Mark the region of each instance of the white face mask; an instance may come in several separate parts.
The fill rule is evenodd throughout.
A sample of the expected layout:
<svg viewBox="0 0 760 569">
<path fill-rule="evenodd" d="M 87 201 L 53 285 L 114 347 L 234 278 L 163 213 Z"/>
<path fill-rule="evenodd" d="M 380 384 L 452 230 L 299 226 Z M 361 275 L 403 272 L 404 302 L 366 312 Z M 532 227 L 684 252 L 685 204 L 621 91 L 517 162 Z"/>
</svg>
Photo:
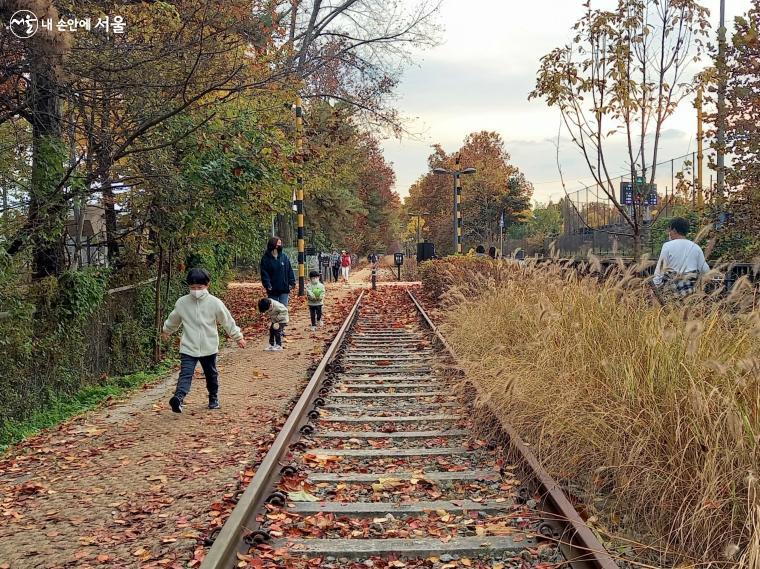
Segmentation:
<svg viewBox="0 0 760 569">
<path fill-rule="evenodd" d="M 190 294 L 195 298 L 198 299 L 202 298 L 209 293 L 207 289 L 202 289 L 200 290 L 190 290 Z"/>
<path fill-rule="evenodd" d="M 311 284 L 315 285 L 319 283 L 319 279 L 311 279 Z"/>
</svg>

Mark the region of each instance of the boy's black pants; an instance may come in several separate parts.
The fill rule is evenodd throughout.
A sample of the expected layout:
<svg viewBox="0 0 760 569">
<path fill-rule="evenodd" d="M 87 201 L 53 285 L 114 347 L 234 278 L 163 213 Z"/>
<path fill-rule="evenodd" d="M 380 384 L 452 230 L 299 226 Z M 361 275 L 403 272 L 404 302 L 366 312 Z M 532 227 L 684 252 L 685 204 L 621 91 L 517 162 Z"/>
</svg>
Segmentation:
<svg viewBox="0 0 760 569">
<path fill-rule="evenodd" d="M 217 354 L 200 357 L 196 357 L 181 353 L 181 364 L 179 376 L 175 394 L 179 399 L 184 399 L 190 390 L 194 372 L 199 361 L 203 370 L 206 381 L 206 385 L 210 401 L 217 399 L 219 386 L 218 379 L 218 371 L 216 365 Z"/>
<path fill-rule="evenodd" d="M 340 271 L 340 266 L 333 266 L 332 269 L 333 282 L 337 282 L 338 280 L 339 275 Z"/>
<path fill-rule="evenodd" d="M 321 305 L 315 306 L 309 305 L 309 309 L 311 321 L 311 326 L 316 326 L 318 321 L 322 321 L 322 310 L 323 306 Z"/>
<path fill-rule="evenodd" d="M 273 346 L 276 345 L 282 345 L 282 324 L 277 328 L 274 327 L 274 323 L 270 324 L 269 344 Z"/>
</svg>

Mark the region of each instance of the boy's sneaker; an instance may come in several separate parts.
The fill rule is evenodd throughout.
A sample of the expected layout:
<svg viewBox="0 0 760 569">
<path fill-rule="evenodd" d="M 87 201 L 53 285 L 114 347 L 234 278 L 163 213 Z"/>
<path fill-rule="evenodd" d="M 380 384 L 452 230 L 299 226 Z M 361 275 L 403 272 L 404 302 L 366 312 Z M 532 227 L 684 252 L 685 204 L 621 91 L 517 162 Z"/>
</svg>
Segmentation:
<svg viewBox="0 0 760 569">
<path fill-rule="evenodd" d="M 317 326 L 316 328 L 316 326 L 311 326 L 310 328 L 312 332 L 316 331 Z"/>
<path fill-rule="evenodd" d="M 211 399 L 208 405 L 208 409 L 218 409 L 220 408 L 220 404 L 218 400 L 219 399 Z"/>
<path fill-rule="evenodd" d="M 182 413 L 182 401 L 179 397 L 175 396 L 171 397 L 169 401 L 169 404 L 171 408 L 174 413 Z"/>
<path fill-rule="evenodd" d="M 264 351 L 275 351 L 275 346 L 271 345 L 268 345 L 265 349 L 264 347 Z"/>
<path fill-rule="evenodd" d="M 283 350 L 283 346 L 279 345 L 277 345 L 272 347 L 272 351 L 281 351 Z"/>
</svg>

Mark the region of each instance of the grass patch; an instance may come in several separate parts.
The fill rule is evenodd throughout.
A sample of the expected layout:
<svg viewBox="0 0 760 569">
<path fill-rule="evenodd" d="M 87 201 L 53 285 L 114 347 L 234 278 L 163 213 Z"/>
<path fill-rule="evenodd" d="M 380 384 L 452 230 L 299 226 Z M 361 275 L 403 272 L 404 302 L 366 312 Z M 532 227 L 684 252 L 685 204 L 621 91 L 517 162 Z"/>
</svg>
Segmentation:
<svg viewBox="0 0 760 569">
<path fill-rule="evenodd" d="M 624 550 L 659 567 L 726 567 L 752 569 L 760 567 L 760 313 L 753 305 L 755 292 L 746 286 L 722 300 L 699 293 L 684 303 L 655 307 L 642 292 L 642 280 L 622 269 L 619 277 L 600 282 L 563 268 L 457 260 L 424 266 L 423 279 L 448 316 L 444 329 L 478 393 L 474 408 L 518 429 L 550 473 L 580 491 L 600 533 L 623 538 L 630 545 Z"/>
<path fill-rule="evenodd" d="M 34 435 L 47 428 L 54 427 L 73 417 L 95 408 L 110 398 L 117 398 L 129 393 L 161 378 L 167 374 L 176 363 L 176 360 L 166 360 L 154 368 L 129 375 L 112 377 L 99 384 L 86 386 L 74 394 L 70 395 L 58 395 L 53 397 L 48 405 L 37 411 L 27 419 L 20 421 L 6 421 L 0 428 L 0 453 L 6 451 L 10 446 L 18 443 L 29 437 Z"/>
</svg>

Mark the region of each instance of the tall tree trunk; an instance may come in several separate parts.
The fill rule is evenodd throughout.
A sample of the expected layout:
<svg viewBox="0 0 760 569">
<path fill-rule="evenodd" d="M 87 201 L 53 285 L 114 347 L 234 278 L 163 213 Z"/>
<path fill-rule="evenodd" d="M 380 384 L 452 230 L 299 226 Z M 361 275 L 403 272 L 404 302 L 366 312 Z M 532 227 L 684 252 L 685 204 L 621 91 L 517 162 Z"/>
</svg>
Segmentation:
<svg viewBox="0 0 760 569">
<path fill-rule="evenodd" d="M 32 124 L 32 167 L 28 224 L 30 231 L 32 250 L 32 271 L 35 278 L 60 274 L 64 269 L 63 233 L 67 211 L 63 190 L 59 185 L 63 177 L 65 155 L 62 151 L 61 128 L 61 112 L 59 98 L 59 87 L 52 67 L 43 63 L 33 66 L 30 76 L 30 101 Z"/>
<path fill-rule="evenodd" d="M 633 248 L 634 262 L 637 263 L 641 260 L 642 252 L 642 237 L 640 227 L 637 226 L 634 230 L 633 237 Z"/>
<path fill-rule="evenodd" d="M 106 89 L 103 94 L 103 106 L 101 118 L 101 146 L 98 161 L 99 181 L 102 188 L 102 198 L 105 215 L 107 257 L 109 266 L 115 266 L 119 255 L 118 228 L 115 194 L 112 187 L 113 179 L 111 175 L 112 156 L 112 138 L 110 128 L 110 90 Z"/>
<path fill-rule="evenodd" d="M 154 328 L 155 332 L 154 355 L 154 363 L 158 364 L 161 360 L 161 343 L 162 321 L 161 287 L 163 271 L 164 259 L 163 248 L 159 242 L 158 247 L 157 274 L 157 278 L 154 291 L 155 295 L 154 314 Z"/>
</svg>

